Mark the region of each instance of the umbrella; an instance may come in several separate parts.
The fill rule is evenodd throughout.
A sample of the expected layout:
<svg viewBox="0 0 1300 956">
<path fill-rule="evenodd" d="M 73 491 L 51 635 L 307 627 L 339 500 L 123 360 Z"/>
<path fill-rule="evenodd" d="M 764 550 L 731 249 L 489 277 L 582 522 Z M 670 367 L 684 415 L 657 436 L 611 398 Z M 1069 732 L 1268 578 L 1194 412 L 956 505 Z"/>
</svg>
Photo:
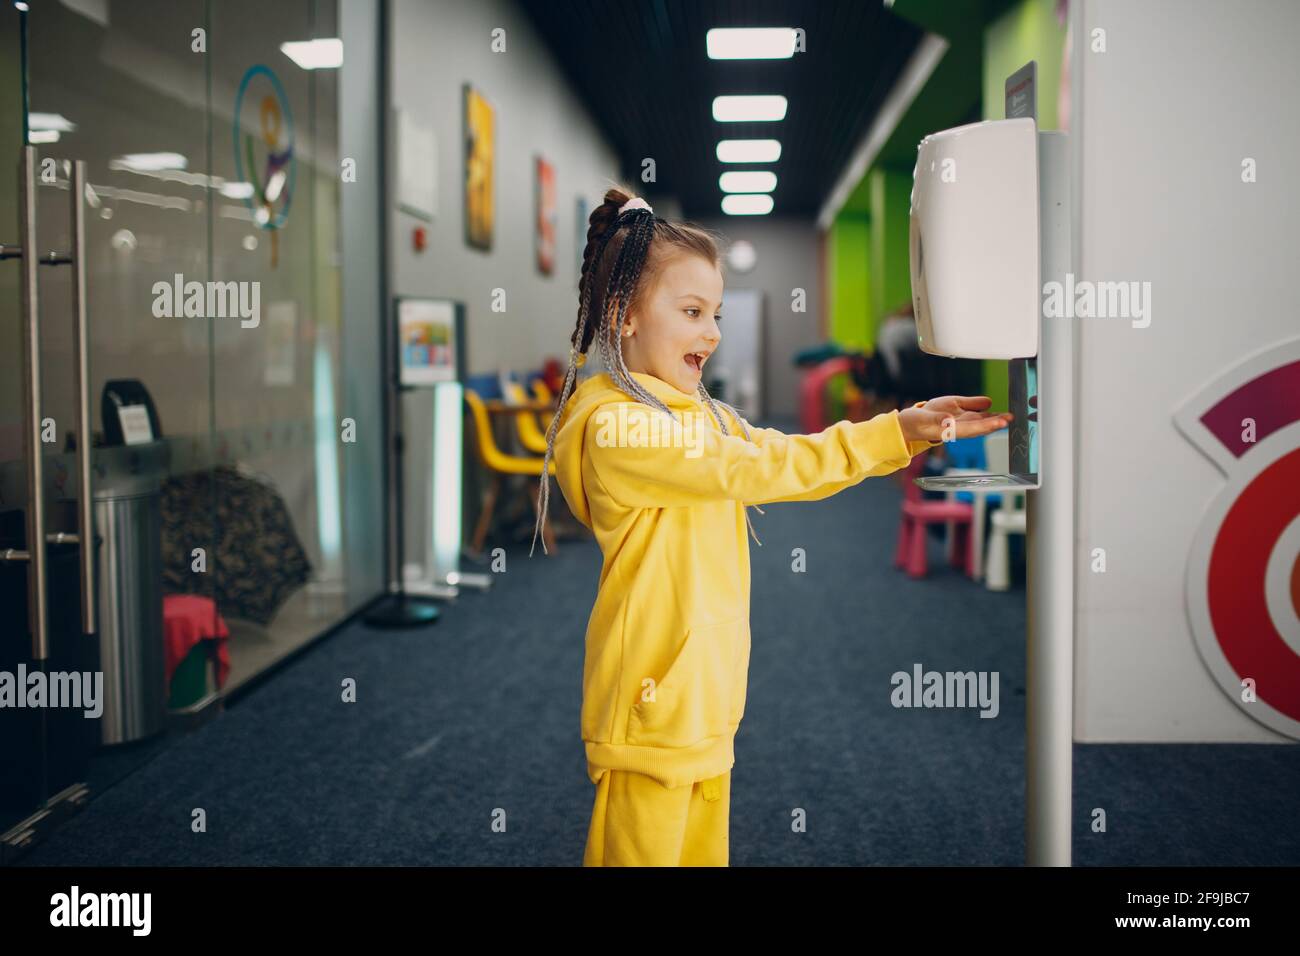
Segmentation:
<svg viewBox="0 0 1300 956">
<path fill-rule="evenodd" d="M 174 593 L 198 593 L 214 598 L 222 615 L 245 618 L 266 625 L 285 600 L 309 579 L 312 568 L 295 530 L 287 507 L 274 487 L 224 465 L 212 469 L 170 477 L 162 483 L 162 551 L 165 590 Z M 207 549 L 207 570 L 204 574 L 193 570 L 195 547 Z"/>
</svg>

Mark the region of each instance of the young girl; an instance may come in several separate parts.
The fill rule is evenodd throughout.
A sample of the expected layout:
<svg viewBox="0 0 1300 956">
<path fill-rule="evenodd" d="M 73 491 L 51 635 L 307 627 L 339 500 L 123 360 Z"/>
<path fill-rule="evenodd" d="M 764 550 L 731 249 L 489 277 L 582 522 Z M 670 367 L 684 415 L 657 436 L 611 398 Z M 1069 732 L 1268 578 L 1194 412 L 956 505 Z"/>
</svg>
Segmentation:
<svg viewBox="0 0 1300 956">
<path fill-rule="evenodd" d="M 728 865 L 729 791 L 734 738 L 744 711 L 750 650 L 750 571 L 746 505 L 823 499 L 870 476 L 892 473 L 939 439 L 985 434 L 1004 427 L 1011 416 L 986 413 L 990 398 L 949 396 L 859 422 L 841 421 L 814 435 L 792 435 L 750 425 L 735 409 L 710 397 L 702 384 L 701 371 L 721 340 L 718 324 L 723 288 L 717 246 L 708 232 L 658 218 L 644 201 L 612 188 L 591 215 L 579 288 L 580 303 L 565 382 L 548 435 L 547 467 L 554 456 L 557 482 L 574 515 L 594 532 L 604 557 L 598 593 L 586 632 L 581 728 L 591 780 L 597 787 L 583 865 Z M 607 370 L 571 387 L 593 341 Z M 546 519 L 550 482 L 544 477 L 539 494 L 538 530 Z"/>
</svg>

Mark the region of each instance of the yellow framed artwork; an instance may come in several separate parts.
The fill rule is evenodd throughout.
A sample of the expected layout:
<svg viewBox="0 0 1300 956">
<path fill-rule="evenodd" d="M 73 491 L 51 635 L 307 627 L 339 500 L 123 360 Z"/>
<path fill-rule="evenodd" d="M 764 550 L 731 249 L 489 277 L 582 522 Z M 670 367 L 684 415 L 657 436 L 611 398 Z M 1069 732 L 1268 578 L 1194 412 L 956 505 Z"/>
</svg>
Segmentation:
<svg viewBox="0 0 1300 956">
<path fill-rule="evenodd" d="M 494 113 L 492 105 L 472 86 L 464 84 L 465 198 L 466 243 L 472 247 L 488 250 L 492 248 L 494 229 Z"/>
</svg>

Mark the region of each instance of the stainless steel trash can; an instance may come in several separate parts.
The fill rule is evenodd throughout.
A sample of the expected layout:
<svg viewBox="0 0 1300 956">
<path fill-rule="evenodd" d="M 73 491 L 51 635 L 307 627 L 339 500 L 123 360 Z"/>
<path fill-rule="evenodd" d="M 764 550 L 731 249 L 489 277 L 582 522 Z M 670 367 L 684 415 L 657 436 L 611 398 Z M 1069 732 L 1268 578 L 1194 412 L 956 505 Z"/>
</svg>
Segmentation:
<svg viewBox="0 0 1300 956">
<path fill-rule="evenodd" d="M 167 722 L 163 625 L 163 572 L 161 550 L 161 481 L 166 472 L 168 447 L 164 441 L 143 445 L 96 449 L 93 499 L 96 529 L 103 543 L 98 550 L 99 651 L 103 680 L 102 744 L 129 743 L 163 731 Z"/>
</svg>

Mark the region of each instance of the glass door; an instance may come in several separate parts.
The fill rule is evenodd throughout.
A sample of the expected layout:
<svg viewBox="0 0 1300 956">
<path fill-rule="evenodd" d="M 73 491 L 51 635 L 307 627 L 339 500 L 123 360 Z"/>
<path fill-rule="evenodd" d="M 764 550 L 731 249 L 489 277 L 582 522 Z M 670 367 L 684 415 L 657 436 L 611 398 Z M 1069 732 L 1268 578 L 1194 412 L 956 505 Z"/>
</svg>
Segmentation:
<svg viewBox="0 0 1300 956">
<path fill-rule="evenodd" d="M 35 252 L 35 308 L 23 281 L 28 255 L 0 262 L 0 553 L 28 555 L 0 563 L 1 671 L 28 674 L 28 706 L 2 709 L 1 831 L 84 798 L 91 756 L 103 747 L 138 744 L 166 730 L 168 687 L 185 658 L 184 628 L 164 625 L 164 593 L 173 589 L 192 599 L 178 610 L 194 634 L 211 630 L 215 616 L 210 564 L 214 491 L 209 472 L 212 408 L 212 323 L 206 295 L 210 274 L 211 123 L 208 109 L 207 4 L 201 0 L 145 0 L 127 5 L 91 2 L 30 4 L 30 13 L 4 3 L 0 147 L 0 241 L 17 241 L 27 203 Z M 48 692 L 42 703 L 30 693 L 36 671 Z M 42 556 L 31 540 L 37 532 L 46 539 Z M 44 606 L 32 578 L 44 577 Z M 23 156 L 29 165 L 23 180 L 15 173 Z"/>
<path fill-rule="evenodd" d="M 131 0 L 47 0 L 24 10 L 0 1 L 0 409 L 0 694 L 5 674 L 59 672 L 95 694 L 88 707 L 0 707 L 0 833 L 17 845 L 25 822 L 95 790 L 105 747 L 130 756 L 182 718 L 204 711 L 366 602 L 380 587 L 382 429 L 378 356 L 343 361 L 341 170 L 338 109 L 341 45 L 337 0 Z M 351 335 L 381 334 L 378 309 L 352 317 Z M 25 203 L 39 263 L 19 256 Z M 352 267 L 351 289 L 378 288 L 378 276 Z M 377 206 L 359 231 L 379 238 Z M 29 538 L 46 538 L 33 563 Z"/>
<path fill-rule="evenodd" d="M 40 674 L 49 656 L 35 627 L 44 621 L 30 601 L 35 589 L 29 586 L 30 562 L 28 515 L 29 483 L 35 479 L 30 450 L 33 409 L 30 375 L 30 315 L 24 296 L 26 264 L 23 257 L 25 206 L 31 190 L 20 179 L 20 162 L 26 125 L 23 14 L 11 4 L 0 4 L 0 246 L 0 428 L 0 680 L 4 706 L 0 708 L 0 833 L 5 833 L 44 801 L 49 792 L 49 776 L 45 761 L 46 714 L 38 709 L 17 706 L 26 703 L 27 669 Z M 8 855 L 0 842 L 0 860 Z"/>
</svg>

